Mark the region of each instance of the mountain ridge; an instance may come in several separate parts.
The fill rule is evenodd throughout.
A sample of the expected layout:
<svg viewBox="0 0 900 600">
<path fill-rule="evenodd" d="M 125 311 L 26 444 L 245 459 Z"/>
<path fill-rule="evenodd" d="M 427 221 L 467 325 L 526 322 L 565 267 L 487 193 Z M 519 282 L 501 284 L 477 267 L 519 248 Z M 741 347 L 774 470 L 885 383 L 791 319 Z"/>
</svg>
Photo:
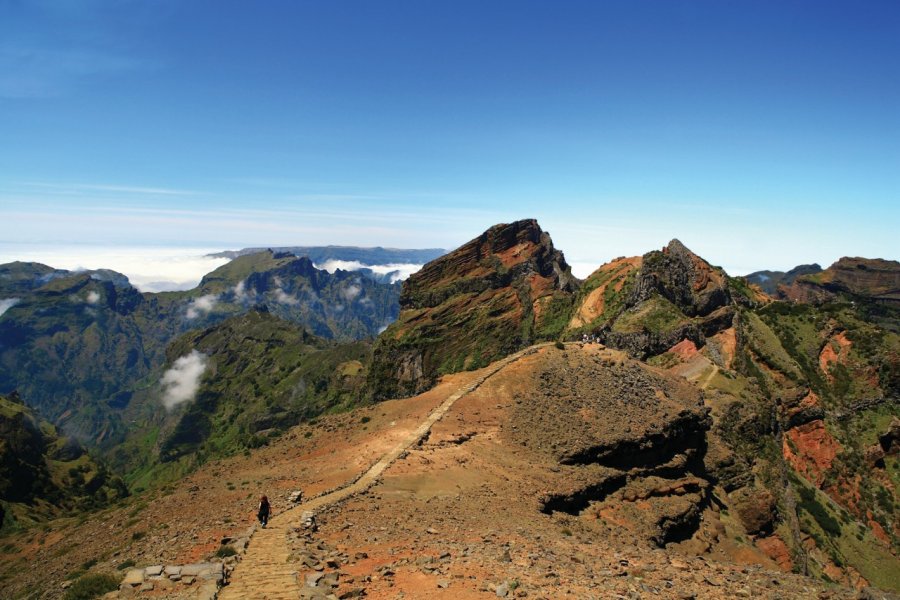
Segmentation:
<svg viewBox="0 0 900 600">
<path fill-rule="evenodd" d="M 651 547 L 805 573 L 846 586 L 898 588 L 899 426 L 894 423 L 900 387 L 900 312 L 892 304 L 893 261 L 844 261 L 830 271 L 795 278 L 806 294 L 782 301 L 704 260 L 676 240 L 641 257 L 621 258 L 602 266 L 583 281 L 573 277 L 563 255 L 534 219 L 498 225 L 429 264 L 405 283 L 398 297 L 400 316 L 376 341 L 372 356 L 355 355 L 348 402 L 328 400 L 346 381 L 322 379 L 318 410 L 355 410 L 339 418 L 316 417 L 328 425 L 322 434 L 310 418 L 285 409 L 280 392 L 294 388 L 293 373 L 302 362 L 290 353 L 307 339 L 263 309 L 187 333 L 167 347 L 167 367 L 195 351 L 212 357 L 197 399 L 155 435 L 155 449 L 202 470 L 211 460 L 237 464 L 241 446 L 252 456 L 290 452 L 279 441 L 283 435 L 318 457 L 322 448 L 301 443 L 308 433 L 326 448 L 383 426 L 374 447 L 391 447 L 393 409 L 417 403 L 390 400 L 367 407 L 362 380 L 373 399 L 415 395 L 419 403 L 435 402 L 447 385 L 539 341 L 553 342 L 504 369 L 486 388 L 454 406 L 454 414 L 390 473 L 384 486 L 345 505 L 345 515 L 375 511 L 391 528 L 376 537 L 427 546 L 420 537 L 404 538 L 411 523 L 398 515 L 426 514 L 448 532 L 462 520 L 481 523 L 476 506 L 497 521 L 491 502 L 504 501 L 541 539 L 562 528 L 580 539 Z M 298 288 L 276 283 L 284 267 L 305 270 L 311 262 L 271 253 L 253 260 L 271 261 L 255 290 L 273 296 L 275 289 L 298 297 Z M 195 307 L 235 297 L 244 267 L 240 262 L 208 279 Z M 55 301 L 92 291 L 104 281 L 52 282 Z M 448 486 L 453 480 L 474 496 L 471 503 Z M 256 435 L 279 450 L 254 449 Z M 354 540 L 375 554 L 369 534 Z M 323 369 L 333 374 L 344 370 L 342 359 Z M 539 591 L 541 583 L 522 574 L 522 580 Z M 144 471 L 141 487 L 160 473 Z M 261 434 L 271 421 L 275 435 Z M 345 474 L 348 464 L 328 467 Z M 282 432 L 299 420 L 301 429 Z M 183 432 L 204 434 L 187 440 Z M 508 522 L 504 535 L 516 536 Z"/>
</svg>

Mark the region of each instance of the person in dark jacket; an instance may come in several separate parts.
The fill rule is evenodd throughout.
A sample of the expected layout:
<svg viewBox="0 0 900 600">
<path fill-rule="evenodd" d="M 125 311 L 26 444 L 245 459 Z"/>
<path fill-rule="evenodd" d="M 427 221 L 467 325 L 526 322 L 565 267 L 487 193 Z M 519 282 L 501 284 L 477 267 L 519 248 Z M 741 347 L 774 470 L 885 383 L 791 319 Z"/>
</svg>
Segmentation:
<svg viewBox="0 0 900 600">
<path fill-rule="evenodd" d="M 267 524 L 270 514 L 271 510 L 267 496 L 263 495 L 260 500 L 258 509 L 257 516 L 263 528 L 265 528 Z"/>
</svg>

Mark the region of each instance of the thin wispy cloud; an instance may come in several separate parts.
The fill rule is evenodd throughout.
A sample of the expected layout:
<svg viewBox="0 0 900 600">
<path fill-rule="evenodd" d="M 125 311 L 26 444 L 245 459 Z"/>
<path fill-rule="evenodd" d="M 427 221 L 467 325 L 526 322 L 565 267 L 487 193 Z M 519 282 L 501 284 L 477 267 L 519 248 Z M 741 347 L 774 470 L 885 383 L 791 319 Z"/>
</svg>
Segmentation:
<svg viewBox="0 0 900 600">
<path fill-rule="evenodd" d="M 7 42 L 0 45 L 0 97 L 11 99 L 48 98 L 61 95 L 71 90 L 85 79 L 102 75 L 114 75 L 148 67 L 150 63 L 136 58 L 87 48 L 57 48 L 44 45 Z"/>
<path fill-rule="evenodd" d="M 28 181 L 21 184 L 28 187 L 37 188 L 70 194 L 86 195 L 91 192 L 123 194 L 157 195 L 172 196 L 188 196 L 199 195 L 198 191 L 171 188 L 127 185 L 103 184 L 63 183 L 35 182 Z M 106 209 L 111 207 L 102 207 Z"/>
<path fill-rule="evenodd" d="M 360 286 L 356 284 L 352 284 L 347 287 L 341 291 L 342 296 L 349 302 L 351 302 L 360 295 L 362 290 Z"/>
<path fill-rule="evenodd" d="M 135 19 L 109 1 L 82 0 L 75 2 L 59 1 L 9 2 L 3 4 L 3 15 L 0 19 L 0 99 L 45 99 L 75 94 L 99 82 L 108 83 L 128 74 L 159 69 L 162 65 L 158 57 L 140 49 L 133 41 L 139 31 L 169 11 L 156 2 L 152 9 L 134 2 Z"/>
<path fill-rule="evenodd" d="M 257 294 L 255 290 L 247 288 L 246 281 L 241 281 L 232 288 L 235 300 L 241 304 L 255 301 Z"/>
<path fill-rule="evenodd" d="M 280 303 L 286 305 L 290 306 L 294 306 L 299 305 L 300 302 L 299 299 L 286 293 L 283 289 L 279 287 L 275 291 L 275 300 Z"/>
</svg>

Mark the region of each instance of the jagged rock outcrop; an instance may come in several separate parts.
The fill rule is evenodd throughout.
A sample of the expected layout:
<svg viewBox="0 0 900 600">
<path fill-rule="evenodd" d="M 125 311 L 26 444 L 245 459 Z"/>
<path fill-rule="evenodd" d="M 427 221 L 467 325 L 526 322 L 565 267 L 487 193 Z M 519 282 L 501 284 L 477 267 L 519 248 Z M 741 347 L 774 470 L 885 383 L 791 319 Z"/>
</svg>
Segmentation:
<svg viewBox="0 0 900 600">
<path fill-rule="evenodd" d="M 731 303 L 731 296 L 727 286 L 727 275 L 720 269 L 714 267 L 684 246 L 679 240 L 675 239 L 660 251 L 654 251 L 644 255 L 641 270 L 636 282 L 629 304 L 634 305 L 647 300 L 657 292 L 675 305 L 687 316 L 705 316 L 717 309 Z"/>
<path fill-rule="evenodd" d="M 735 302 L 750 303 L 747 294 L 739 294 L 740 298 L 734 297 L 729 278 L 722 269 L 713 266 L 692 252 L 676 239 L 661 250 L 649 252 L 640 258 L 618 259 L 602 267 L 589 277 L 584 287 L 591 292 L 579 296 L 570 327 L 576 333 L 587 330 L 609 346 L 625 350 L 633 357 L 646 358 L 663 352 L 683 340 L 689 340 L 699 347 L 704 345 L 706 339 L 732 326 Z"/>
<path fill-rule="evenodd" d="M 369 381 L 376 398 L 409 395 L 429 388 L 439 375 L 479 367 L 537 341 L 556 338 L 569 320 L 574 294 L 578 286 L 562 253 L 554 248 L 549 235 L 532 218 L 508 224 L 496 225 L 461 247 L 429 263 L 404 283 L 400 298 L 400 317 L 380 338 L 375 350 Z"/>
</svg>

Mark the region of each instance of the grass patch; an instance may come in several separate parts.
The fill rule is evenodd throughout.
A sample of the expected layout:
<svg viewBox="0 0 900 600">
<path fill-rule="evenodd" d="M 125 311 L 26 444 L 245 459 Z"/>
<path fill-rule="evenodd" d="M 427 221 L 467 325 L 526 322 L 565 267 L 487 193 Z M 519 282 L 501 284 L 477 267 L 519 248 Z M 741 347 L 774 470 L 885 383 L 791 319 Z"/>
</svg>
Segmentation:
<svg viewBox="0 0 900 600">
<path fill-rule="evenodd" d="M 689 323 L 690 319 L 683 314 L 676 306 L 666 299 L 657 295 L 643 303 L 636 308 L 625 312 L 614 322 L 613 331 L 624 333 L 637 333 L 646 331 L 660 333 L 671 331 L 681 325 Z"/>
<path fill-rule="evenodd" d="M 825 533 L 831 536 L 839 536 L 841 532 L 840 524 L 818 500 L 815 491 L 804 486 L 799 489 L 800 501 L 800 507 L 813 517 Z"/>
<path fill-rule="evenodd" d="M 215 551 L 215 556 L 219 558 L 224 558 L 238 554 L 234 547 L 230 546 L 224 546 Z"/>
<path fill-rule="evenodd" d="M 66 592 L 63 600 L 91 600 L 99 597 L 107 593 L 118 589 L 119 580 L 111 575 L 105 574 L 91 574 L 79 578 Z"/>
</svg>

